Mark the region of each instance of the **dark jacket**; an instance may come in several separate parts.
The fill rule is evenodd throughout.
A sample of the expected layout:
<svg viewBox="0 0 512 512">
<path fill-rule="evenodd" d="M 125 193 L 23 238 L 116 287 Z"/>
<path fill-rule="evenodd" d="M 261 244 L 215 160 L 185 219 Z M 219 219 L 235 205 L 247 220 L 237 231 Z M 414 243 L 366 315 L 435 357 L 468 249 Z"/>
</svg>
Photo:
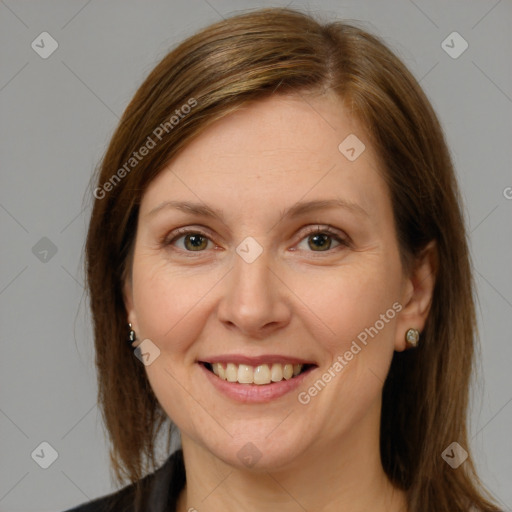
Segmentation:
<svg viewBox="0 0 512 512">
<path fill-rule="evenodd" d="M 144 491 L 144 497 L 140 506 L 135 504 L 135 484 L 131 484 L 109 495 L 95 499 L 64 512 L 175 512 L 179 495 L 185 484 L 185 473 L 182 450 L 178 450 L 171 455 L 163 465 L 154 472 L 140 480 L 140 486 Z"/>
</svg>

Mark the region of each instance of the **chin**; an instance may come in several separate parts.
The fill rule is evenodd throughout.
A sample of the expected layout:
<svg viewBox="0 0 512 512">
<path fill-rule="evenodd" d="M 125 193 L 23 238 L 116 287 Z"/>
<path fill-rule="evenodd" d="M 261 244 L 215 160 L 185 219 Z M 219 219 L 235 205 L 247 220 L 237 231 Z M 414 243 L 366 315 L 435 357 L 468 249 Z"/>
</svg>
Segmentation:
<svg viewBox="0 0 512 512">
<path fill-rule="evenodd" d="M 238 433 L 213 445 L 211 437 L 201 444 L 216 457 L 229 465 L 238 469 L 259 472 L 275 471 L 284 469 L 297 463 L 297 459 L 306 452 L 313 440 L 309 438 L 311 433 L 306 436 L 303 433 L 308 431 L 302 426 L 296 425 L 290 431 L 290 423 L 288 419 L 283 422 L 282 418 L 278 420 L 259 422 L 257 426 L 251 426 L 244 422 L 245 426 L 238 425 Z"/>
</svg>

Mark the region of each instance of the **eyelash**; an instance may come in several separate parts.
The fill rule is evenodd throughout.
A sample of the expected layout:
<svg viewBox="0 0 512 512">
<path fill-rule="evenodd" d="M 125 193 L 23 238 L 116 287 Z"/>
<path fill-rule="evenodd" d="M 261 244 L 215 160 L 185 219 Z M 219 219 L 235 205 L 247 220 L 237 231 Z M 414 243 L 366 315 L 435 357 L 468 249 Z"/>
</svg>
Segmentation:
<svg viewBox="0 0 512 512">
<path fill-rule="evenodd" d="M 308 231 L 304 235 L 299 241 L 300 242 L 312 235 L 319 234 L 327 235 L 340 244 L 340 246 L 323 251 L 305 251 L 307 252 L 325 254 L 332 254 L 332 252 L 342 246 L 346 247 L 350 247 L 350 240 L 341 237 L 335 229 L 329 225 L 318 226 Z M 184 228 L 178 228 L 171 234 L 163 238 L 161 245 L 164 246 L 171 246 L 179 239 L 189 234 L 199 235 L 213 242 L 208 234 L 200 229 Z M 201 251 L 190 251 L 182 249 L 175 249 L 181 252 L 185 253 L 189 256 L 193 257 L 198 253 L 206 252 L 206 249 Z"/>
</svg>

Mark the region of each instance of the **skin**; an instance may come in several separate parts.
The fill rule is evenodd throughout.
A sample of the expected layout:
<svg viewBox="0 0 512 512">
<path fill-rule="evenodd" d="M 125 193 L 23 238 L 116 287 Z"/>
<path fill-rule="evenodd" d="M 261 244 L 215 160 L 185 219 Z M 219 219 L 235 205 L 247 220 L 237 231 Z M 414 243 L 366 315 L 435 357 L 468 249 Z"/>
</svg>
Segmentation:
<svg viewBox="0 0 512 512">
<path fill-rule="evenodd" d="M 405 332 L 412 327 L 422 330 L 428 315 L 434 282 L 434 248 L 431 244 L 408 275 L 401 264 L 389 194 L 375 153 L 362 128 L 332 93 L 323 94 L 275 96 L 246 106 L 209 127 L 158 175 L 145 192 L 140 209 L 131 276 L 125 286 L 125 301 L 129 319 L 141 340 L 148 338 L 162 351 L 152 364 L 145 367 L 150 384 L 163 408 L 180 429 L 188 483 L 180 498 L 178 510 L 260 510 L 279 506 L 279 511 L 406 511 L 404 494 L 392 486 L 383 470 L 379 453 L 379 427 L 382 388 L 394 352 L 406 349 Z M 240 404 L 222 394 L 211 385 L 196 361 L 225 353 L 290 355 L 313 361 L 318 365 L 299 389 L 266 404 Z M 364 329 L 374 325 L 397 301 L 402 308 L 306 406 L 298 402 L 298 392 L 307 390 L 345 352 Z M 310 212 L 294 218 L 282 218 L 283 211 L 301 201 L 340 199 L 360 205 L 365 214 L 338 207 Z M 150 212 L 170 199 L 205 204 L 223 211 L 223 221 L 164 207 Z M 352 132 L 367 146 L 363 153 L 351 163 L 337 147 Z M 264 250 L 254 262 L 248 263 L 235 252 L 238 245 L 250 235 Z M 262 456 L 254 466 L 248 468 L 236 455 L 248 443 L 255 445 Z M 202 231 L 207 235 L 198 252 L 184 235 L 173 233 L 180 226 Z M 318 250 L 312 231 L 330 224 L 346 245 L 330 237 Z"/>
</svg>

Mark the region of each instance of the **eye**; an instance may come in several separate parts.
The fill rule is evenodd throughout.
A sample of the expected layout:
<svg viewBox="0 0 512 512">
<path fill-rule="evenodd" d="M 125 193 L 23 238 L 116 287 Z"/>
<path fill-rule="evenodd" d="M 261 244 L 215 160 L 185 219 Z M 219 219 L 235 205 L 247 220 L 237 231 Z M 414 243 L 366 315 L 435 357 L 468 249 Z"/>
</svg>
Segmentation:
<svg viewBox="0 0 512 512">
<path fill-rule="evenodd" d="M 309 250 L 299 246 L 306 242 L 310 252 L 328 252 L 340 246 L 349 246 L 349 242 L 330 226 L 317 226 L 310 230 L 297 246 L 301 250 Z M 167 238 L 163 241 L 163 245 L 170 245 L 175 246 L 183 252 L 202 252 L 209 248 L 208 243 L 213 244 L 209 236 L 200 230 L 188 228 L 181 228 L 171 234 L 171 238 Z M 336 245 L 332 248 L 333 240 Z"/>
<path fill-rule="evenodd" d="M 198 230 L 186 229 L 179 229 L 174 232 L 179 236 L 175 236 L 171 239 L 166 241 L 164 245 L 177 245 L 179 249 L 189 252 L 200 252 L 208 248 L 208 242 L 212 243 L 208 236 L 204 233 Z M 182 240 L 181 246 L 176 242 Z"/>
<path fill-rule="evenodd" d="M 340 246 L 349 246 L 348 241 L 344 239 L 335 231 L 329 226 L 324 227 L 318 226 L 310 231 L 298 246 L 299 248 L 302 243 L 307 243 L 307 247 L 314 252 L 327 252 L 331 250 L 333 241 L 338 245 L 333 248 Z"/>
</svg>

